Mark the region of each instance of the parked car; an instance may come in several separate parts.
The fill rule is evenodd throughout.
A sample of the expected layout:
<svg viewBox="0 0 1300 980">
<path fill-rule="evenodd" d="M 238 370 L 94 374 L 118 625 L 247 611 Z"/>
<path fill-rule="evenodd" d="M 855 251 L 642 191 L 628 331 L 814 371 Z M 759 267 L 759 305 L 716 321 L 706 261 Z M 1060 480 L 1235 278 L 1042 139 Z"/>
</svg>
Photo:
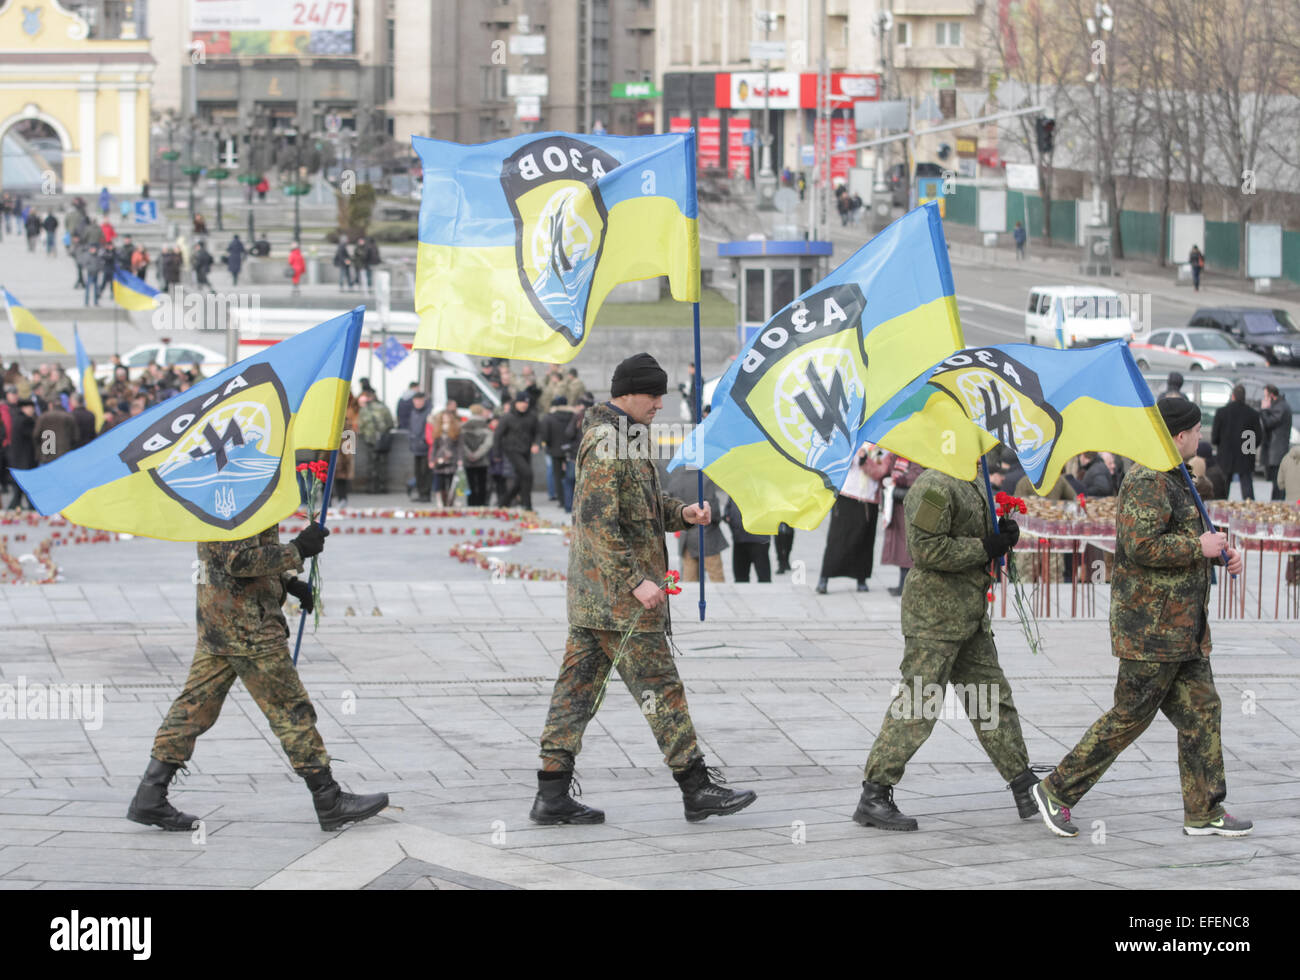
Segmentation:
<svg viewBox="0 0 1300 980">
<path fill-rule="evenodd" d="M 1044 285 L 1030 288 L 1024 323 L 1027 343 L 1053 347 L 1084 348 L 1119 339 L 1131 342 L 1134 332 L 1130 317 L 1120 293 L 1103 287 L 1064 285 Z M 1057 336 L 1057 304 L 1064 308 L 1061 338 Z"/>
<path fill-rule="evenodd" d="M 165 367 L 176 366 L 196 366 L 205 378 L 223 370 L 227 365 L 226 356 L 208 348 L 192 344 L 175 344 L 160 342 L 138 346 L 127 352 L 121 362 L 130 369 L 133 376 L 144 367 L 155 363 Z M 106 362 L 96 367 L 95 376 L 101 379 L 111 379 L 114 372 L 113 365 Z"/>
<path fill-rule="evenodd" d="M 1155 330 L 1140 342 L 1135 340 L 1130 347 L 1139 368 L 1167 368 L 1181 371 L 1198 371 L 1240 367 L 1265 367 L 1268 362 L 1262 356 L 1251 351 L 1225 332 L 1210 328 L 1188 328 Z"/>
<path fill-rule="evenodd" d="M 1199 308 L 1189 320 L 1189 326 L 1210 328 L 1224 331 L 1253 351 L 1263 356 L 1271 365 L 1300 366 L 1300 329 L 1286 310 L 1262 307 Z"/>
<path fill-rule="evenodd" d="M 1264 367 L 1247 371 L 1197 372 L 1184 376 L 1182 391 L 1200 409 L 1204 438 L 1208 441 L 1215 413 L 1230 401 L 1233 387 L 1241 383 L 1246 390 L 1246 402 L 1259 410 L 1264 385 L 1274 384 L 1294 410 L 1300 403 L 1300 377 L 1287 370 Z M 1154 396 L 1158 397 L 1166 389 L 1167 374 L 1145 369 L 1142 374 Z M 1295 418 L 1289 439 L 1292 445 L 1300 445 L 1300 418 Z M 1255 469 L 1262 473 L 1264 468 L 1261 460 Z"/>
</svg>

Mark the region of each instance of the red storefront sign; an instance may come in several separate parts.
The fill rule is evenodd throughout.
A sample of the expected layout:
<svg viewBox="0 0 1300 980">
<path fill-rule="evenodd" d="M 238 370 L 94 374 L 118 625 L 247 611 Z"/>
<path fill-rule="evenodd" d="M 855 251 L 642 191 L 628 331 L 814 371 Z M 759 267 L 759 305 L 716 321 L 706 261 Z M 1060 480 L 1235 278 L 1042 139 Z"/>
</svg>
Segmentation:
<svg viewBox="0 0 1300 980">
<path fill-rule="evenodd" d="M 715 77 L 715 103 L 718 108 L 763 108 L 762 97 L 765 93 L 760 84 L 752 81 L 754 73 L 717 73 Z M 848 108 L 856 101 L 879 100 L 881 88 L 881 76 L 873 73 L 830 73 L 832 108 Z M 770 77 L 772 92 L 771 104 L 773 109 L 790 108 L 794 93 L 785 82 L 792 74 L 772 73 Z M 803 73 L 798 76 L 798 108 L 816 108 L 818 77 L 817 73 Z"/>
<path fill-rule="evenodd" d="M 751 170 L 752 148 L 744 143 L 745 135 L 750 127 L 750 120 L 733 116 L 729 121 L 728 128 L 728 171 L 733 178 L 739 176 L 749 180 Z"/>
<path fill-rule="evenodd" d="M 857 140 L 853 119 L 833 119 L 831 123 L 831 151 L 847 146 Z M 847 183 L 850 169 L 856 162 L 856 153 L 850 152 L 831 156 L 831 183 Z M 816 127 L 816 144 L 819 155 L 822 151 L 825 128 L 824 121 L 818 120 Z"/>
<path fill-rule="evenodd" d="M 831 108 L 842 108 L 851 107 L 852 102 L 880 100 L 881 76 L 877 74 L 845 73 L 831 73 L 830 80 Z M 818 75 L 814 73 L 801 74 L 800 108 L 816 108 L 817 98 Z"/>
<path fill-rule="evenodd" d="M 704 117 L 699 119 L 696 133 L 697 149 L 697 167 L 701 169 L 721 167 L 721 150 L 720 119 Z M 685 132 L 691 128 L 691 121 L 689 117 L 669 117 L 669 132 Z"/>
</svg>

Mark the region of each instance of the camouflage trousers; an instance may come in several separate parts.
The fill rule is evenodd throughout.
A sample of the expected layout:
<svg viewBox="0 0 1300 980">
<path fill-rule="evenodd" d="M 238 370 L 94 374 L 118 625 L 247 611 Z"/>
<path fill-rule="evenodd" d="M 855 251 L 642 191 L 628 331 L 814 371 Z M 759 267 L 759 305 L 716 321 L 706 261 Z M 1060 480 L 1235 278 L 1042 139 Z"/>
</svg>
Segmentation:
<svg viewBox="0 0 1300 980">
<path fill-rule="evenodd" d="M 1199 823 L 1218 819 L 1224 812 L 1222 803 L 1226 796 L 1226 781 L 1221 739 L 1221 705 L 1208 659 L 1173 662 L 1150 662 L 1120 659 L 1113 707 L 1098 719 L 1045 780 L 1053 797 L 1072 808 L 1097 782 L 1122 751 L 1139 738 L 1160 711 L 1164 713 L 1178 731 L 1178 754 L 1181 786 L 1186 821 Z"/>
<path fill-rule="evenodd" d="M 541 740 L 542 769 L 549 772 L 573 770 L 585 730 L 591 718 L 592 706 L 622 640 L 623 633 L 570 626 L 564 658 L 555 686 Z M 667 765 L 675 772 L 686 771 L 695 760 L 702 758 L 686 701 L 684 688 L 669 649 L 665 633 L 632 633 L 617 669 L 650 727 Z"/>
<path fill-rule="evenodd" d="M 900 682 L 869 755 L 864 772 L 865 780 L 891 787 L 901 781 L 907 763 L 929 737 L 941 713 L 947 684 L 951 682 L 984 750 L 1003 778 L 1009 781 L 1029 768 L 1028 756 L 1010 686 L 1000 665 L 991 633 L 980 630 L 960 642 L 906 636 Z"/>
<path fill-rule="evenodd" d="M 173 703 L 156 736 L 152 756 L 159 761 L 181 764 L 191 759 L 197 737 L 215 724 L 231 686 L 238 677 L 266 717 L 295 770 L 316 769 L 328 766 L 330 760 L 315 724 L 317 716 L 290 657 L 287 644 L 269 653 L 253 656 L 220 656 L 200 651 L 196 654 L 183 691 Z"/>
</svg>

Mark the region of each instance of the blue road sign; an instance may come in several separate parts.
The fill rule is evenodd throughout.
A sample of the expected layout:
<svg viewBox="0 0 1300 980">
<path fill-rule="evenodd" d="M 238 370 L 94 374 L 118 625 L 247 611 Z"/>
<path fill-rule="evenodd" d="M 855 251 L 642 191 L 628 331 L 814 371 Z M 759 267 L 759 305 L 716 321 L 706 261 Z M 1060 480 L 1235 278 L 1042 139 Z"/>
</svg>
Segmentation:
<svg viewBox="0 0 1300 980">
<path fill-rule="evenodd" d="M 135 201 L 133 211 L 135 224 L 149 224 L 158 222 L 158 210 L 157 201 L 151 199 Z"/>
</svg>

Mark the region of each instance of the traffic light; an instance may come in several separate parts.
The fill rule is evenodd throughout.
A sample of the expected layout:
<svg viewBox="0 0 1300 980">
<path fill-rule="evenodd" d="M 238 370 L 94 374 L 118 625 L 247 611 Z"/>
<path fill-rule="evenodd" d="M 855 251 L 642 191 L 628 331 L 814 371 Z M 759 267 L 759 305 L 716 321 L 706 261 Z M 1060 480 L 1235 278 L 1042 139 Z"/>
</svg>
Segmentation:
<svg viewBox="0 0 1300 980">
<path fill-rule="evenodd" d="M 1039 116 L 1036 120 L 1036 135 L 1037 147 L 1040 154 L 1049 154 L 1053 152 L 1054 140 L 1055 120 Z"/>
</svg>

